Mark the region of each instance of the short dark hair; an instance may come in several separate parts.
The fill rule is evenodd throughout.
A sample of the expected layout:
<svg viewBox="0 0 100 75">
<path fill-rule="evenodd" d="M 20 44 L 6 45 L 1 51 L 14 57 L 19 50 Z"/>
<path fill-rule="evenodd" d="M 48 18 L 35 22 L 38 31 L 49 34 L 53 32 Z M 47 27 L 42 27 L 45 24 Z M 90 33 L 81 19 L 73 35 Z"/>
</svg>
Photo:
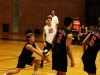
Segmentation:
<svg viewBox="0 0 100 75">
<path fill-rule="evenodd" d="M 65 17 L 64 20 L 64 26 L 68 26 L 72 23 L 73 19 L 70 17 Z"/>
<path fill-rule="evenodd" d="M 81 26 L 84 26 L 82 25 L 86 26 L 85 23 L 81 23 Z"/>
<path fill-rule="evenodd" d="M 52 17 L 48 16 L 47 16 L 46 20 L 49 19 L 51 19 L 52 21 Z"/>
<path fill-rule="evenodd" d="M 34 35 L 33 33 L 30 33 L 26 34 L 26 36 L 27 42 L 28 40 L 31 36 L 35 36 Z"/>
<path fill-rule="evenodd" d="M 56 12 L 54 10 L 51 10 L 51 12 L 53 11 Z"/>
</svg>

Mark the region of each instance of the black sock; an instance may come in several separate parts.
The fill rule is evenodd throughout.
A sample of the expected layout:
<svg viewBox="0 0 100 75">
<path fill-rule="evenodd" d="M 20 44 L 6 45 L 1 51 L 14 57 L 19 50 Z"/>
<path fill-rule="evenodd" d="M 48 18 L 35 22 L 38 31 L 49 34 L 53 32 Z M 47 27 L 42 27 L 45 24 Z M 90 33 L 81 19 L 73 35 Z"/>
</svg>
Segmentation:
<svg viewBox="0 0 100 75">
<path fill-rule="evenodd" d="M 44 60 L 41 60 L 41 64 L 43 67 Z"/>
</svg>

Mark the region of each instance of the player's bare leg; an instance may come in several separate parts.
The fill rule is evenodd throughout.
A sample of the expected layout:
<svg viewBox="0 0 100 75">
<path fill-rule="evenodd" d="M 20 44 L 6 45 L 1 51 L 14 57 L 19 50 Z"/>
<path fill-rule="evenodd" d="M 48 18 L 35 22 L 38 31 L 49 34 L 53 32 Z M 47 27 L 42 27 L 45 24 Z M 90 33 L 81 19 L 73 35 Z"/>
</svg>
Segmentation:
<svg viewBox="0 0 100 75">
<path fill-rule="evenodd" d="M 40 63 L 40 60 L 36 58 L 31 62 L 34 63 L 34 71 L 33 75 L 37 75 L 37 71 Z"/>
<path fill-rule="evenodd" d="M 5 75 L 9 75 L 16 74 L 20 72 L 21 68 L 17 68 L 14 70 L 12 70 L 4 74 Z"/>
</svg>

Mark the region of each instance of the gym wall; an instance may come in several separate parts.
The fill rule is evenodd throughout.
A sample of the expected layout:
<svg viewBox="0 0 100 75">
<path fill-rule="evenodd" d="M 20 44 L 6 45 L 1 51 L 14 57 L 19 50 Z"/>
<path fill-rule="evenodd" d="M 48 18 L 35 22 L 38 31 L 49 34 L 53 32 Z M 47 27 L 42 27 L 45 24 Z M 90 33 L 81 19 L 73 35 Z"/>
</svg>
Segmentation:
<svg viewBox="0 0 100 75">
<path fill-rule="evenodd" d="M 6 1 L 4 0 L 0 0 L 0 33 L 5 33 L 3 32 L 2 31 L 2 24 L 9 24 L 9 29 L 8 33 L 21 33 L 25 33 L 25 31 L 29 29 L 33 31 L 36 29 L 40 29 L 42 32 L 44 25 L 45 27 L 45 21 L 46 17 L 50 14 L 51 10 L 55 10 L 55 14 L 58 16 L 59 22 L 60 22 L 58 27 L 61 27 L 63 24 L 63 18 L 66 16 L 71 16 L 72 18 L 79 17 L 80 21 L 83 23 L 85 23 L 85 0 L 18 0 L 18 4 L 15 6 L 18 6 L 18 11 L 16 11 L 17 13 L 17 15 L 13 15 L 15 11 L 13 10 L 17 8 L 16 7 L 14 8 L 13 6 L 14 0 L 10 0 Z M 16 31 L 14 32 L 14 29 L 16 29 Z M 18 26 L 18 30 L 17 28 Z"/>
</svg>

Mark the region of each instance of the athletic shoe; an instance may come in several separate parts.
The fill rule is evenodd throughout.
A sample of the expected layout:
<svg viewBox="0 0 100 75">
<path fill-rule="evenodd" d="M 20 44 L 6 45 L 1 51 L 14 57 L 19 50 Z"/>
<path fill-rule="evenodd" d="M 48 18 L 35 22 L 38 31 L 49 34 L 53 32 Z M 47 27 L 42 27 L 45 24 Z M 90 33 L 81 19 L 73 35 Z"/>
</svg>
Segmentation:
<svg viewBox="0 0 100 75">
<path fill-rule="evenodd" d="M 35 74 L 31 74 L 34 75 L 38 75 L 36 72 Z"/>
<path fill-rule="evenodd" d="M 7 73 L 3 74 L 3 75 L 7 75 L 5 74 Z"/>
</svg>

